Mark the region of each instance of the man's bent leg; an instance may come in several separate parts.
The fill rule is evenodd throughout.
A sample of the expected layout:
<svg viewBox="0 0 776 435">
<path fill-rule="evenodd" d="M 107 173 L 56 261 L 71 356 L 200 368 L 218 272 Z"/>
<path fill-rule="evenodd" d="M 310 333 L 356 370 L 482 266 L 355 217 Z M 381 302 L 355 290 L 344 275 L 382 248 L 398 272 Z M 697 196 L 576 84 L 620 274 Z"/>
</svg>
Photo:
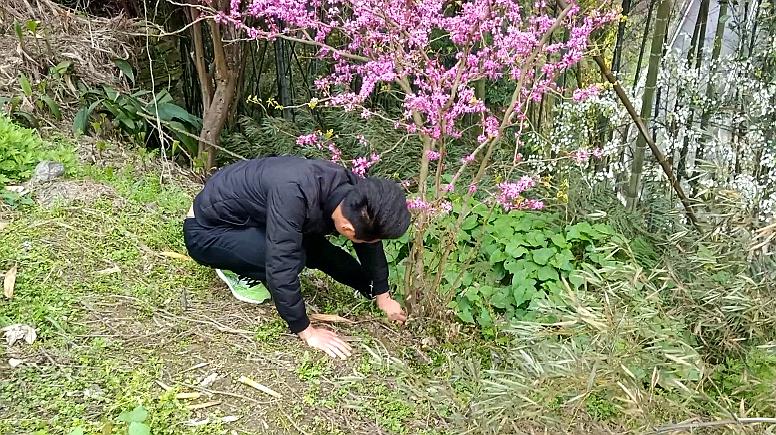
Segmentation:
<svg viewBox="0 0 776 435">
<path fill-rule="evenodd" d="M 338 282 L 355 289 L 367 297 L 371 297 L 371 279 L 359 262 L 350 254 L 346 251 L 334 245 L 323 236 L 305 236 L 303 243 L 306 255 L 306 267 L 320 270 L 331 277 Z"/>
<path fill-rule="evenodd" d="M 268 290 L 264 286 L 242 278 L 248 278 L 259 281 L 264 282 L 266 278 L 264 261 L 265 255 L 265 234 L 261 229 L 246 227 L 208 227 L 200 225 L 195 219 L 187 219 L 184 223 L 184 237 L 189 255 L 200 264 L 215 268 L 220 279 L 226 283 L 235 298 L 244 302 L 253 303 L 260 303 L 270 298 Z"/>
</svg>

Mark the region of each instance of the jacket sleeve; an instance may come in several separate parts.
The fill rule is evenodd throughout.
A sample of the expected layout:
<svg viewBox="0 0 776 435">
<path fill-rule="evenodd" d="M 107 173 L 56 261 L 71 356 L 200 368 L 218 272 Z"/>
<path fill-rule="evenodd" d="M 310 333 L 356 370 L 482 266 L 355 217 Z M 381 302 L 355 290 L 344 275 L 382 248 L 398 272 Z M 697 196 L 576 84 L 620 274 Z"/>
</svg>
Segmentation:
<svg viewBox="0 0 776 435">
<path fill-rule="evenodd" d="M 388 292 L 389 288 L 388 279 L 388 266 L 382 242 L 373 243 L 353 243 L 354 248 L 361 264 L 371 277 L 372 286 L 370 294 L 365 294 L 366 297 L 372 297 Z"/>
<path fill-rule="evenodd" d="M 306 212 L 305 200 L 297 184 L 286 184 L 273 189 L 268 195 L 267 201 L 266 258 L 266 271 L 267 285 L 271 293 L 280 316 L 287 322 L 292 333 L 297 333 L 306 329 L 310 324 L 301 294 L 299 275 L 304 266 L 304 251 L 302 245 L 302 229 Z"/>
</svg>

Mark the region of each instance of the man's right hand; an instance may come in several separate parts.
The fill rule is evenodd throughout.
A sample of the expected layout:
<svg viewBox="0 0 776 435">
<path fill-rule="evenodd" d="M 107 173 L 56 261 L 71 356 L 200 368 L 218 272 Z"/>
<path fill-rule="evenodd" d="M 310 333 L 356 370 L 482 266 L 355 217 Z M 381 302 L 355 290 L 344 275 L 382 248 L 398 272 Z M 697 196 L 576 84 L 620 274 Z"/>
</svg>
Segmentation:
<svg viewBox="0 0 776 435">
<path fill-rule="evenodd" d="M 319 349 L 325 352 L 333 358 L 339 357 L 344 360 L 352 354 L 352 348 L 335 333 L 327 329 L 319 328 L 309 327 L 297 335 L 305 341 L 307 345 L 313 348 Z"/>
</svg>

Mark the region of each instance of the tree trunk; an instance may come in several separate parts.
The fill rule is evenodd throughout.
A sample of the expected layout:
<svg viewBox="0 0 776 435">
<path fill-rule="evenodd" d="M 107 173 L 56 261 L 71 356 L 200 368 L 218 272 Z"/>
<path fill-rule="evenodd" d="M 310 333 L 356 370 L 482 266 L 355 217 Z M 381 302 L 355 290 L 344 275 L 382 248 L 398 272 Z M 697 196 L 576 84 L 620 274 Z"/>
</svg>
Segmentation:
<svg viewBox="0 0 776 435">
<path fill-rule="evenodd" d="M 668 19 L 672 6 L 672 0 L 660 0 L 657 12 L 655 27 L 650 52 L 650 57 L 640 116 L 646 127 L 650 125 L 651 115 L 653 106 L 658 70 L 661 58 L 663 43 L 665 37 Z M 631 169 L 630 178 L 626 193 L 626 202 L 627 208 L 632 209 L 637 205 L 641 179 L 643 171 L 646 140 L 641 134 L 637 139 Z"/>
<path fill-rule="evenodd" d="M 712 53 L 710 61 L 711 67 L 709 73 L 709 78 L 706 89 L 706 97 L 707 101 L 702 110 L 700 126 L 701 133 L 698 143 L 698 147 L 696 151 L 695 160 L 702 160 L 705 153 L 705 144 L 708 137 L 706 130 L 708 127 L 712 112 L 709 102 L 714 100 L 716 93 L 716 84 L 712 78 L 716 72 L 717 67 L 716 63 L 721 53 L 721 49 L 724 38 L 725 29 L 727 20 L 728 0 L 719 0 L 719 13 L 715 31 Z M 697 182 L 693 182 L 693 192 L 697 191 Z M 694 177 L 697 176 L 697 171 L 694 171 Z"/>
<path fill-rule="evenodd" d="M 192 25 L 195 54 L 195 65 L 200 83 L 203 105 L 202 128 L 199 139 L 198 150 L 198 158 L 206 171 L 210 170 L 215 167 L 216 156 L 220 143 L 220 137 L 236 95 L 236 91 L 242 60 L 240 43 L 233 43 L 226 47 L 223 41 L 221 31 L 221 25 L 211 20 L 209 24 L 214 57 L 213 62 L 214 81 L 208 68 L 205 55 L 201 24 L 197 23 Z M 191 18 L 195 20 L 196 14 L 192 9 Z M 224 7 L 228 7 L 228 1 Z"/>
<path fill-rule="evenodd" d="M 281 38 L 277 38 L 274 43 L 277 80 L 278 96 L 279 104 L 283 106 L 283 118 L 289 121 L 293 121 L 293 111 L 291 107 L 293 104 L 291 92 L 290 67 L 290 59 L 289 42 Z"/>
<path fill-rule="evenodd" d="M 624 35 L 626 28 L 626 20 L 630 12 L 632 0 L 622 0 L 621 6 L 622 8 L 622 14 L 625 19 L 621 19 L 618 25 L 617 33 L 612 62 L 612 70 L 615 74 L 619 73 L 623 48 Z"/>
<path fill-rule="evenodd" d="M 633 82 L 632 89 L 635 89 L 638 83 L 640 74 L 642 67 L 642 62 L 647 40 L 649 35 L 650 27 L 654 6 L 657 0 L 650 0 L 646 18 L 645 26 L 639 51 L 638 59 Z"/>
</svg>

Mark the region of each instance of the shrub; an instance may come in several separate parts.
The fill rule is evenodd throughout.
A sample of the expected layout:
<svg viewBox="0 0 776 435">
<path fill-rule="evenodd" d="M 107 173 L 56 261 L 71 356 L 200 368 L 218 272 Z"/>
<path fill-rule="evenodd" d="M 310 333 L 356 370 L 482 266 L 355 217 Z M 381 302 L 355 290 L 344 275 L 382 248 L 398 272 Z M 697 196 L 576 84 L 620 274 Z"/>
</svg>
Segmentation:
<svg viewBox="0 0 776 435">
<path fill-rule="evenodd" d="M 44 154 L 43 142 L 37 133 L 33 130 L 23 128 L 13 124 L 6 116 L 0 116 L 0 188 L 4 187 L 7 183 L 26 179 L 30 177 L 35 166 Z"/>
</svg>

